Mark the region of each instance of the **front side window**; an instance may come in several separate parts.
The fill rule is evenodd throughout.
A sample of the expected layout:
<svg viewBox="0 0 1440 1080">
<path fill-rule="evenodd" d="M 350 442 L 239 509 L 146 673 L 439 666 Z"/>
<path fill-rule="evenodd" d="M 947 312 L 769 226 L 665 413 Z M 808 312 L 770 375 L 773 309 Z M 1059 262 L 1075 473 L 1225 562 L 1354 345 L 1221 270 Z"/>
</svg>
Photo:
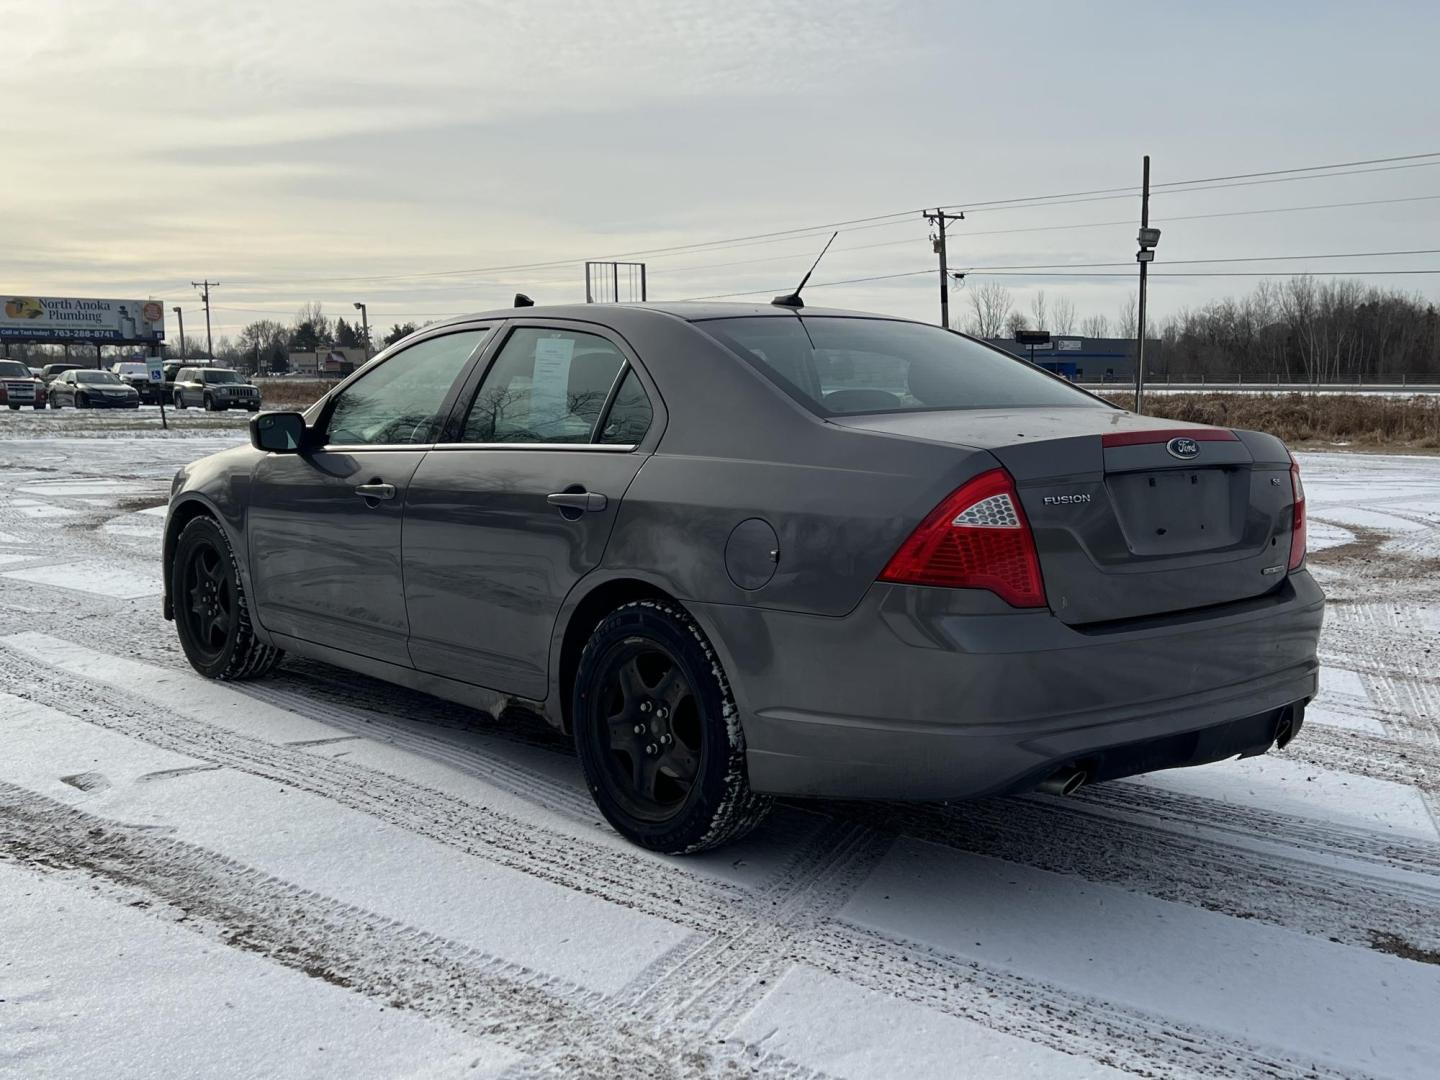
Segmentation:
<svg viewBox="0 0 1440 1080">
<path fill-rule="evenodd" d="M 229 384 L 243 381 L 234 370 L 218 369 L 211 369 L 203 372 L 204 382 L 208 384 Z"/>
<path fill-rule="evenodd" d="M 455 381 L 490 330 L 475 329 L 428 339 L 397 353 L 343 389 L 336 398 L 327 423 L 326 443 L 330 445 L 405 445 L 435 442 L 444 420 L 441 410 Z"/>
<path fill-rule="evenodd" d="M 896 320 L 815 316 L 773 316 L 699 321 L 695 325 L 722 342 L 808 408 L 822 416 L 877 412 L 1065 406 L 1106 408 L 1104 403 L 1006 353 L 936 327 Z"/>
<path fill-rule="evenodd" d="M 476 443 L 590 443 L 601 410 L 626 360 L 613 344 L 601 336 L 581 332 L 535 328 L 515 329 L 498 354 L 478 390 L 467 414 L 462 441 Z"/>
<path fill-rule="evenodd" d="M 113 372 L 96 370 L 98 371 L 82 371 L 75 373 L 74 378 L 77 382 L 89 384 L 118 384 L 120 380 Z"/>
</svg>

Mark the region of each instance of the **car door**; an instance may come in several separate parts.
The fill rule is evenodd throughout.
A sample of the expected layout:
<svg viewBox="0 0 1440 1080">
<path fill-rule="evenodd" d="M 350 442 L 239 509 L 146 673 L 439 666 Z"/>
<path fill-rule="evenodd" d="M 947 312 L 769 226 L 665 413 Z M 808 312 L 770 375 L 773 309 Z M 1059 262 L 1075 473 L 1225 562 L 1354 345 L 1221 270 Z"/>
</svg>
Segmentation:
<svg viewBox="0 0 1440 1080">
<path fill-rule="evenodd" d="M 75 370 L 68 370 L 61 373 L 52 385 L 58 386 L 60 390 L 60 404 L 74 406 L 75 398 Z"/>
<path fill-rule="evenodd" d="M 538 701 L 547 695 L 550 638 L 561 603 L 577 580 L 600 562 L 622 497 L 663 426 L 658 395 L 621 338 L 593 324 L 539 320 L 510 323 L 481 370 L 477 367 L 445 438 L 423 461 L 411 481 L 404 524 L 404 573 L 412 663 L 418 669 Z"/>
<path fill-rule="evenodd" d="M 448 416 L 463 375 L 491 328 L 474 326 L 434 334 L 360 372 L 327 400 L 301 453 L 268 454 L 254 470 L 249 503 L 248 547 L 258 618 L 268 630 L 408 667 L 406 607 L 401 577 L 401 530 L 406 494 L 411 477 Z"/>
</svg>

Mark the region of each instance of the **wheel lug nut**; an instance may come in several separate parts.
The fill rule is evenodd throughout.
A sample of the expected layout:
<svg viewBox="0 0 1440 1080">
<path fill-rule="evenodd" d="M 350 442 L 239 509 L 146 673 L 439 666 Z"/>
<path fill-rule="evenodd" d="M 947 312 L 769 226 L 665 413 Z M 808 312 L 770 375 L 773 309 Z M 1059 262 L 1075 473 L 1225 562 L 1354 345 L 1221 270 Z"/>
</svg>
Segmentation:
<svg viewBox="0 0 1440 1080">
<path fill-rule="evenodd" d="M 657 751 L 656 745 L 652 743 L 647 745 L 646 750 L 647 755 L 653 756 Z"/>
<path fill-rule="evenodd" d="M 673 740 L 671 735 L 667 733 L 661 737 L 660 741 L 662 745 L 669 745 Z"/>
<path fill-rule="evenodd" d="M 649 702 L 642 702 L 639 707 L 641 713 L 647 713 L 650 711 L 651 707 Z"/>
<path fill-rule="evenodd" d="M 644 725 L 636 724 L 633 730 L 636 735 L 644 733 Z"/>
<path fill-rule="evenodd" d="M 667 718 L 669 714 L 668 708 L 664 706 L 660 706 L 657 710 L 656 715 L 661 719 Z"/>
</svg>

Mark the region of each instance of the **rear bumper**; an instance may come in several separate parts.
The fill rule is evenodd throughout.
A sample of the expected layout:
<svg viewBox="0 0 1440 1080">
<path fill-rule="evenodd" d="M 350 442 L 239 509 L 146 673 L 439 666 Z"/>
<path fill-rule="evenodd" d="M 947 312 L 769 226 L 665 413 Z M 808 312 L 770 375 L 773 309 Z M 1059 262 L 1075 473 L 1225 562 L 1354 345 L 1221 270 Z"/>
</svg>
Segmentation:
<svg viewBox="0 0 1440 1080">
<path fill-rule="evenodd" d="M 1272 742 L 1281 708 L 1305 703 L 1317 690 L 1317 645 L 1325 598 L 1308 574 L 1300 571 L 1269 596 L 1167 619 L 1139 620 L 1082 632 L 1045 613 L 1015 612 L 982 593 L 877 584 L 853 612 L 838 619 L 723 605 L 697 605 L 730 671 L 746 735 L 750 783 L 759 791 L 791 795 L 938 800 L 969 798 L 1027 789 L 1061 766 L 1083 762 L 1099 779 L 1262 751 Z"/>
</svg>

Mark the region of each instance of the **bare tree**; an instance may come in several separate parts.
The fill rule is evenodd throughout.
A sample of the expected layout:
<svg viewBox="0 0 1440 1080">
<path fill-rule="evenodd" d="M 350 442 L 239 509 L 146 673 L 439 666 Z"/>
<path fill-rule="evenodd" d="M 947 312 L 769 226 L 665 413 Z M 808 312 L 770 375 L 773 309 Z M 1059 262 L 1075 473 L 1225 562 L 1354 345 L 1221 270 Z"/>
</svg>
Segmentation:
<svg viewBox="0 0 1440 1080">
<path fill-rule="evenodd" d="M 1073 302 L 1063 297 L 1053 303 L 1051 318 L 1051 328 L 1054 333 L 1064 335 L 1069 335 L 1075 332 L 1077 316 Z"/>
<path fill-rule="evenodd" d="M 1013 338 L 1018 331 L 1022 331 L 1028 328 L 1028 320 L 1024 313 L 1019 311 L 1012 311 L 1007 318 L 1005 328 L 1006 335 Z"/>
<path fill-rule="evenodd" d="M 1110 336 L 1110 324 L 1108 318 L 1102 314 L 1093 314 L 1085 319 L 1081 325 L 1081 334 L 1088 338 L 1106 338 Z"/>
<path fill-rule="evenodd" d="M 969 324 L 969 332 L 980 338 L 998 338 L 1004 330 L 1012 309 L 1012 298 L 1009 290 L 1001 284 L 991 282 L 968 291 L 973 314 Z"/>
<path fill-rule="evenodd" d="M 1047 323 L 1048 307 L 1045 293 L 1043 289 L 1036 292 L 1032 299 L 1031 308 L 1035 329 L 1040 330 L 1048 329 Z"/>
<path fill-rule="evenodd" d="M 1122 303 L 1117 314 L 1118 325 L 1117 332 L 1120 337 L 1129 338 L 1134 338 L 1137 333 L 1138 320 L 1137 307 L 1137 294 L 1131 291 Z"/>
</svg>

